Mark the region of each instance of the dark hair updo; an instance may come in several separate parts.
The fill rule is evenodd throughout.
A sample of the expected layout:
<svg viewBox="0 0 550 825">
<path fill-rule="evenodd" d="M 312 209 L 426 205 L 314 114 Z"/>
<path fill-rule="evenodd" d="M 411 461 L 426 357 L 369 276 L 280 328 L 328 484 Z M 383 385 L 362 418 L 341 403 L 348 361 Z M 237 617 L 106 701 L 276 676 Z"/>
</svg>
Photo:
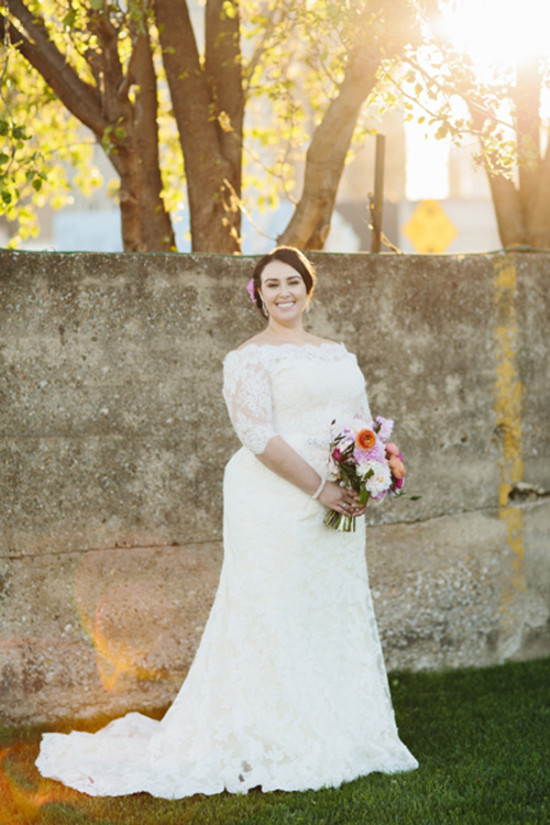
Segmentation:
<svg viewBox="0 0 550 825">
<path fill-rule="evenodd" d="M 290 266 L 300 274 L 305 284 L 308 297 L 310 299 L 314 289 L 316 281 L 316 273 L 313 265 L 299 249 L 287 246 L 279 246 L 274 249 L 261 258 L 256 265 L 253 275 L 255 304 L 266 318 L 262 305 L 262 300 L 259 293 L 261 286 L 261 275 L 266 266 L 274 260 L 278 260 Z"/>
</svg>

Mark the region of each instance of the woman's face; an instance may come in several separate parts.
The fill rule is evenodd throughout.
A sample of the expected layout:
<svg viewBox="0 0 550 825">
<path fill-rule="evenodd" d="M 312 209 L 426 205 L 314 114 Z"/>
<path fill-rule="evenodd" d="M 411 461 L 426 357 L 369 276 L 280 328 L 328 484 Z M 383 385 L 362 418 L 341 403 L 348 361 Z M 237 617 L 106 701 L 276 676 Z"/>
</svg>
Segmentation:
<svg viewBox="0 0 550 825">
<path fill-rule="evenodd" d="M 266 265 L 261 274 L 261 286 L 260 293 L 270 318 L 286 325 L 300 319 L 308 300 L 307 290 L 302 277 L 293 267 L 279 260 L 275 259 Z"/>
</svg>

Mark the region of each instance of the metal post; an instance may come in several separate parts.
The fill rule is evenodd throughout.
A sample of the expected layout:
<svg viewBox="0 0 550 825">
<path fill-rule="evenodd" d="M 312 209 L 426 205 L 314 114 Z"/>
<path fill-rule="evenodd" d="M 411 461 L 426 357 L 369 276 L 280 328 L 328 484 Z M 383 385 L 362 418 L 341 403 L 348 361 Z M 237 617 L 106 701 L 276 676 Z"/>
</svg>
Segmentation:
<svg viewBox="0 0 550 825">
<path fill-rule="evenodd" d="M 383 209 L 384 175 L 385 136 L 377 133 L 376 138 L 375 166 L 374 195 L 371 210 L 372 231 L 371 240 L 371 253 L 379 253 L 381 248 L 382 215 Z"/>
</svg>

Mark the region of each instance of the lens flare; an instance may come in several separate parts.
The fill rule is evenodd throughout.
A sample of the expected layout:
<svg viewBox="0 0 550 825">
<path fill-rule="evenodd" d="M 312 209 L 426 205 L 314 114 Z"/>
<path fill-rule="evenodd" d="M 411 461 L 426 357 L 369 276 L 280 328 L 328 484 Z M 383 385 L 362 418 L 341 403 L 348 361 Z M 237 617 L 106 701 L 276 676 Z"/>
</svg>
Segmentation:
<svg viewBox="0 0 550 825">
<path fill-rule="evenodd" d="M 78 798 L 78 792 L 66 788 L 49 780 L 39 778 L 38 784 L 34 785 L 35 777 L 37 773 L 36 768 L 32 769 L 32 778 L 28 773 L 24 763 L 28 761 L 25 756 L 33 746 L 28 744 L 6 746 L 0 750 L 0 811 L 2 825 L 28 825 L 36 820 L 43 806 L 55 802 L 65 802 Z"/>
<path fill-rule="evenodd" d="M 154 681 L 166 679 L 171 675 L 166 667 L 154 662 L 165 643 L 164 637 L 167 618 L 175 622 L 177 611 L 164 604 L 161 612 L 158 603 L 159 595 L 154 588 L 132 580 L 125 580 L 121 571 L 114 571 L 107 569 L 113 562 L 113 551 L 96 551 L 84 557 L 77 574 L 74 587 L 75 605 L 80 622 L 95 651 L 97 672 L 103 688 L 109 692 L 128 690 L 128 679 Z M 152 622 L 144 619 L 162 613 L 164 621 Z M 109 584 L 110 572 L 115 577 L 116 583 Z"/>
</svg>

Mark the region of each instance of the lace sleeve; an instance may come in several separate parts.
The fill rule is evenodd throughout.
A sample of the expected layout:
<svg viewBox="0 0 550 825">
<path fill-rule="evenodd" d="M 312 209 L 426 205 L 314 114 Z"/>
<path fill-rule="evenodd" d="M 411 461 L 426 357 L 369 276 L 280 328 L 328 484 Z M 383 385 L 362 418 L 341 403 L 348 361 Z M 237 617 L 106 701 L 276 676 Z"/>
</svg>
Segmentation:
<svg viewBox="0 0 550 825">
<path fill-rule="evenodd" d="M 273 428 L 272 417 L 271 389 L 268 371 L 263 363 L 258 348 L 248 347 L 242 350 L 229 352 L 224 361 L 224 372 L 223 393 L 233 427 L 242 444 L 252 452 L 257 454 L 264 453 L 268 440 L 276 434 Z"/>
</svg>

